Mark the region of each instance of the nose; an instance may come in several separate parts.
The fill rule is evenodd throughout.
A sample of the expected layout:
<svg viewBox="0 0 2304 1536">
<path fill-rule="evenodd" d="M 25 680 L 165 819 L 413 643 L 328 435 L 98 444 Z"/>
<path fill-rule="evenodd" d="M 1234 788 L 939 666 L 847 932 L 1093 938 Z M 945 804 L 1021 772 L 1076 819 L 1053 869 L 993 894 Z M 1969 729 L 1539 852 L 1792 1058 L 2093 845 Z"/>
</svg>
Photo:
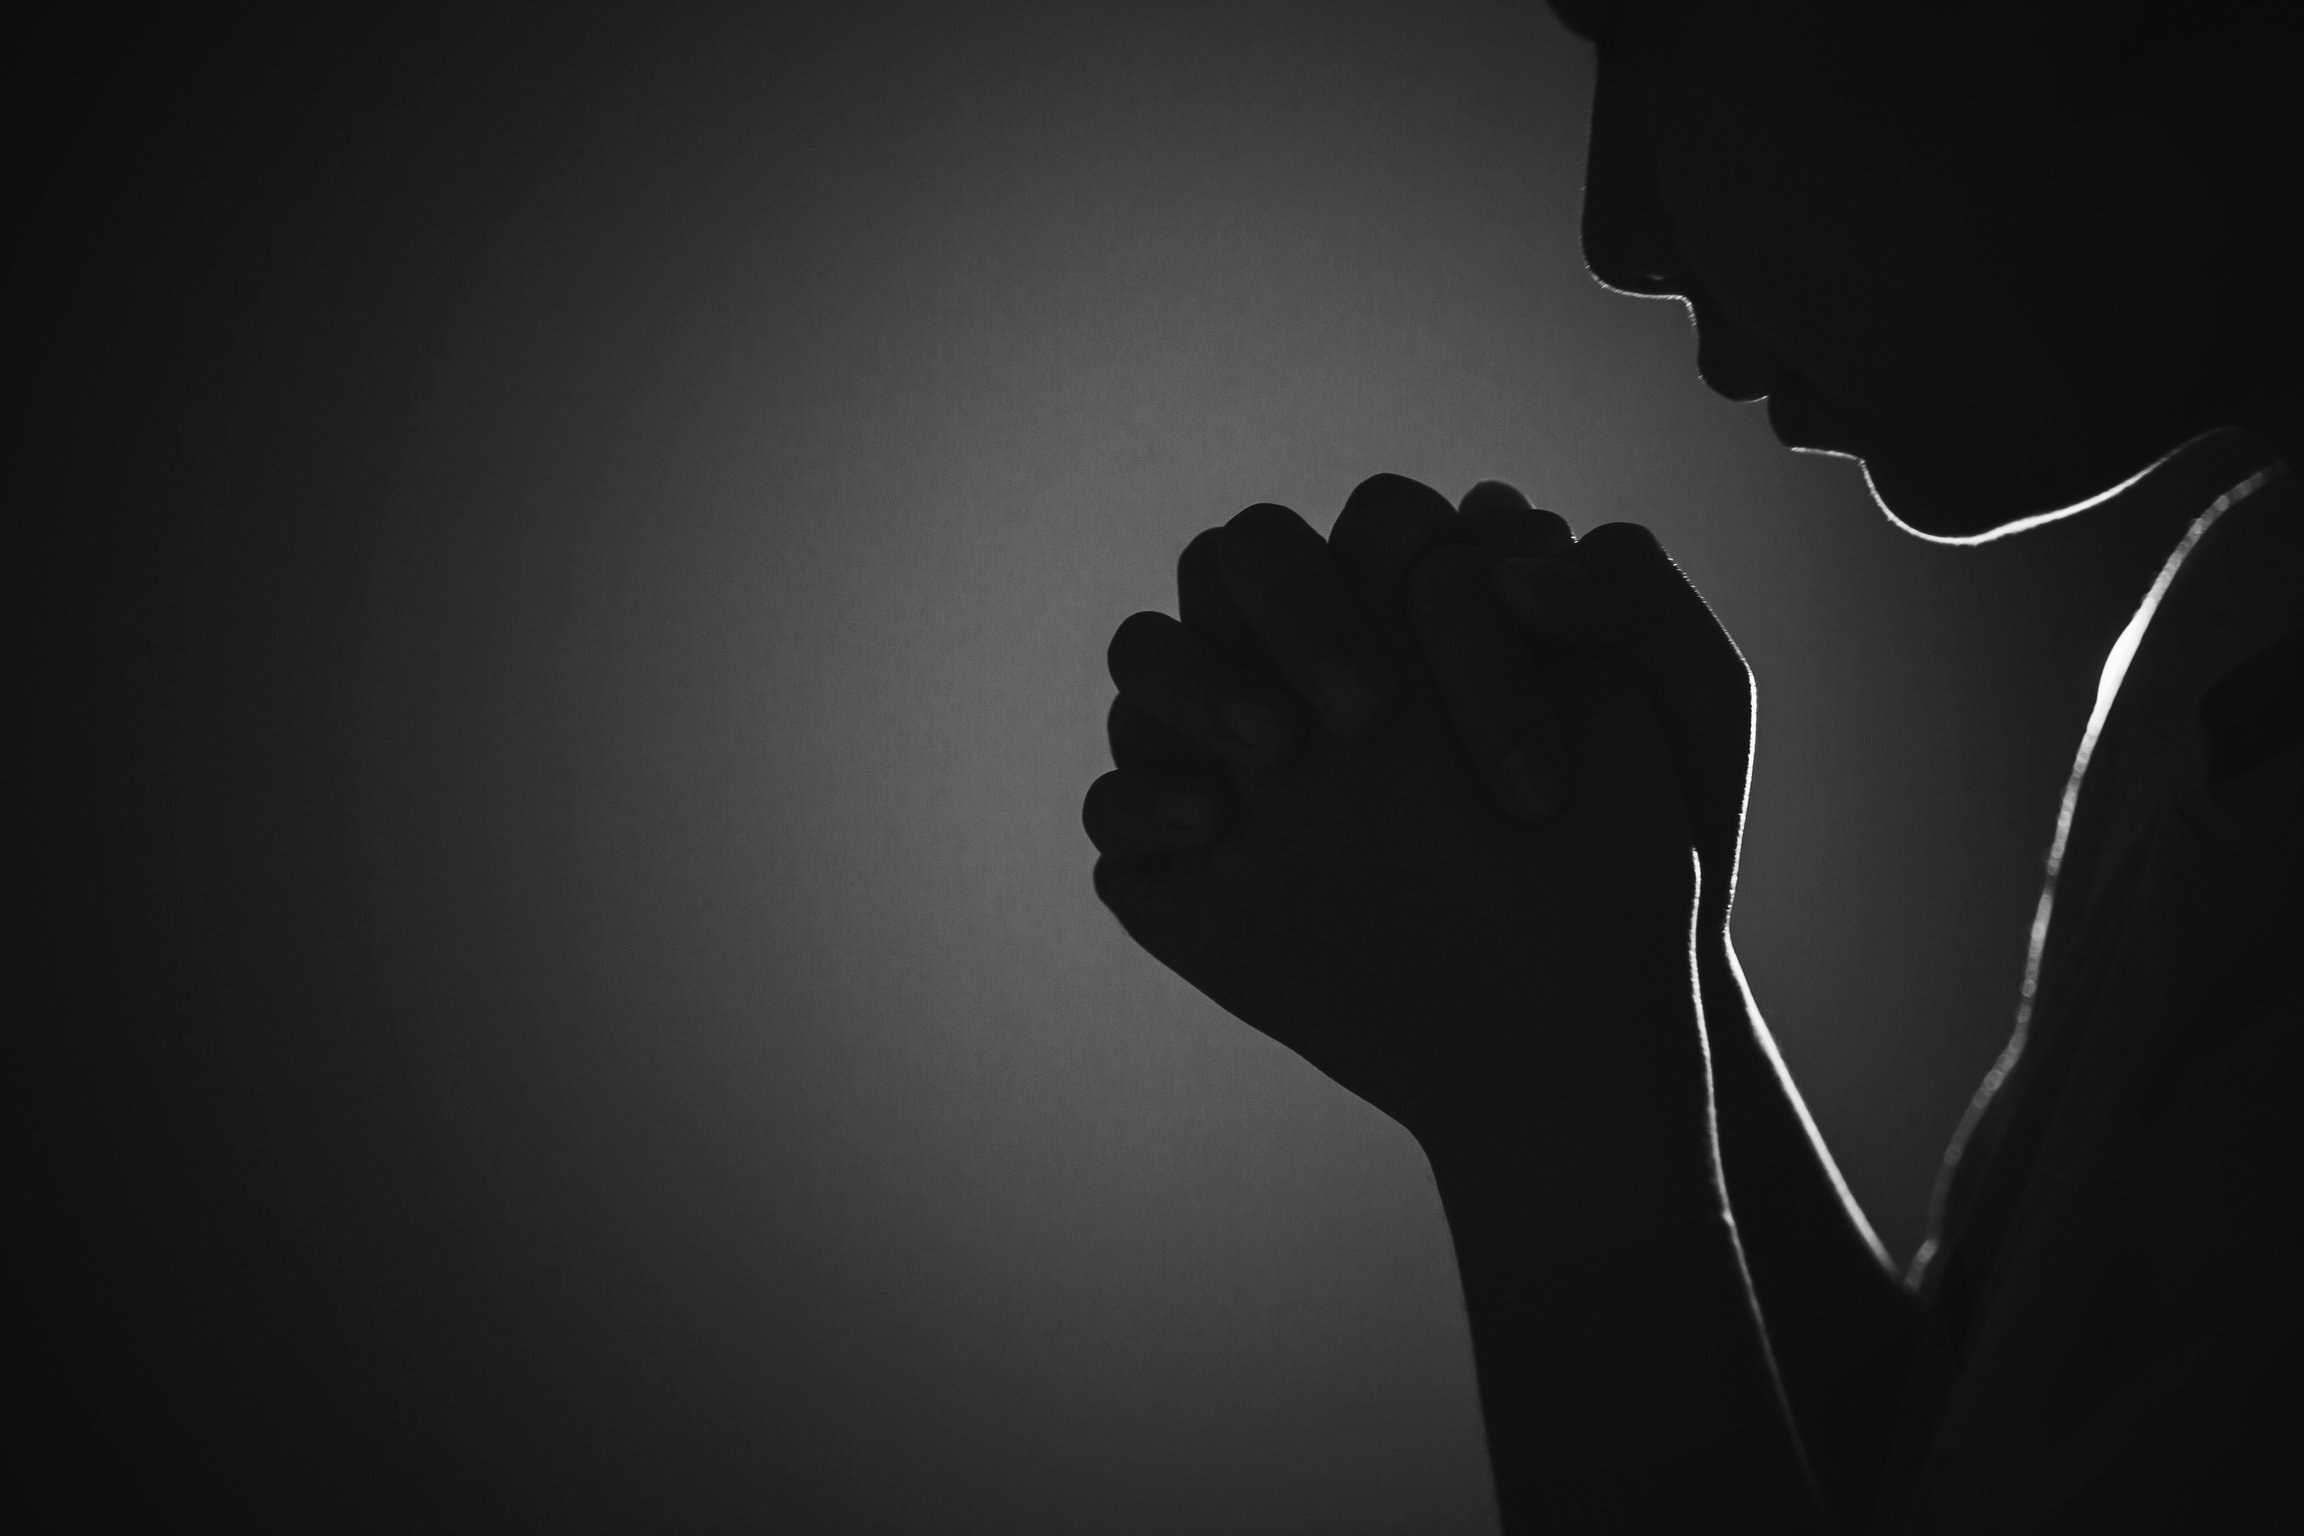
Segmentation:
<svg viewBox="0 0 2304 1536">
<path fill-rule="evenodd" d="M 1616 51 L 1604 44 L 1599 51 L 1590 133 L 1581 241 L 1588 270 L 1605 286 L 1633 296 L 1688 297 L 1692 283 L 1681 262 L 1660 200 L 1641 102 L 1641 81 L 1631 69 L 1610 56 Z"/>
</svg>

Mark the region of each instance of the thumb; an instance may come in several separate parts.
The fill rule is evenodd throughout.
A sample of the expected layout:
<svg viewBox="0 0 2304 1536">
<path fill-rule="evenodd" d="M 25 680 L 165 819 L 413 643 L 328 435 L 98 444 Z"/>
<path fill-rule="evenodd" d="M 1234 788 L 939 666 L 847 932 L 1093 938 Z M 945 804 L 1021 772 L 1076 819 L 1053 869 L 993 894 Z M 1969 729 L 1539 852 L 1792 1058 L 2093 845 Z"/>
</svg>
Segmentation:
<svg viewBox="0 0 2304 1536">
<path fill-rule="evenodd" d="M 1577 545 L 1575 558 L 1602 591 L 1617 600 L 1618 648 L 1655 702 L 1682 789 L 1692 837 L 1703 867 L 1703 907 L 1707 923 L 1726 923 L 1749 784 L 1755 699 L 1750 672 L 1737 648 L 1702 597 L 1648 529 L 1637 524 L 1617 523 L 1591 530 Z"/>
</svg>

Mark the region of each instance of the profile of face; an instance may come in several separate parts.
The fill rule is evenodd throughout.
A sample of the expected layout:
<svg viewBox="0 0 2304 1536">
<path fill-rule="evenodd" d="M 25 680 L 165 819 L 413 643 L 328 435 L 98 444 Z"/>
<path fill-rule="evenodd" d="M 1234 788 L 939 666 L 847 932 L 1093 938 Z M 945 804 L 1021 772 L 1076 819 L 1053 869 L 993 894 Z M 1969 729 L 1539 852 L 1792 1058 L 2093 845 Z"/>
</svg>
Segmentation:
<svg viewBox="0 0 2304 1536">
<path fill-rule="evenodd" d="M 2265 344 L 2260 254 L 2145 108 L 2085 64 L 2069 39 L 2019 6 L 1868 4 L 1828 0 L 1558 0 L 1562 19 L 1597 43 L 1598 63 L 1583 230 L 1586 263 L 1604 284 L 1627 293 L 1684 298 L 1699 328 L 1699 372 L 1730 399 L 1766 399 L 1770 425 L 1789 448 L 1857 457 L 1888 515 L 1924 537 L 1967 538 L 2084 501 L 2120 483 L 2219 419 L 2235 356 Z"/>
</svg>

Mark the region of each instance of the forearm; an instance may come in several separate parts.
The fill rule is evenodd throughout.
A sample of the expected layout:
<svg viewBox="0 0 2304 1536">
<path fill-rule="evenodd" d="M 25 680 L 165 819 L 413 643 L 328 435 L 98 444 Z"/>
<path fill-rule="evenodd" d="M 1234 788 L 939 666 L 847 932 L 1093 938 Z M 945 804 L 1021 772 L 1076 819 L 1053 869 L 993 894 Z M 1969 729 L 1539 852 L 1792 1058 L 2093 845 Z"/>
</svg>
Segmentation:
<svg viewBox="0 0 2304 1536">
<path fill-rule="evenodd" d="M 1493 1471 L 1505 1531 L 1801 1531 L 1821 1525 L 1768 1361 L 1729 1225 L 1722 1220 L 1536 1273 L 1466 1271 L 1463 1281 Z"/>
<path fill-rule="evenodd" d="M 1729 1199 L 1774 1357 L 1819 1486 L 1844 1527 L 1863 1527 L 1892 1431 L 1920 1313 L 1845 1188 L 1786 1075 L 1722 935 L 1699 946 L 1699 967 L 1712 1060 L 1720 1153 Z"/>
<path fill-rule="evenodd" d="M 1684 1028 L 1689 1049 L 1672 1070 L 1641 1077 L 1642 1095 L 1617 1104 L 1613 1082 L 1568 1096 L 1519 1145 L 1442 1136 L 1426 1142 L 1456 1248 L 1505 1530 L 1803 1531 L 1821 1525 L 1719 1183 L 1691 978 L 1676 1021 L 1643 1031 L 1655 1039 Z M 1665 1080 L 1679 1080 L 1678 1092 L 1651 1092 Z"/>
</svg>

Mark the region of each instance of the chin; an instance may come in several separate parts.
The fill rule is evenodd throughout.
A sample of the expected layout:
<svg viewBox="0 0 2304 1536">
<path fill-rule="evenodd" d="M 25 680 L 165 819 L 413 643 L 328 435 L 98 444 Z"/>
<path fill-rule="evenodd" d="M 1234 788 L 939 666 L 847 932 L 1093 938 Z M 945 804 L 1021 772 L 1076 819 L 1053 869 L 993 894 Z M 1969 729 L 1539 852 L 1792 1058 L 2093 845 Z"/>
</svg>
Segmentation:
<svg viewBox="0 0 2304 1536">
<path fill-rule="evenodd" d="M 1903 473 L 1896 459 L 1875 455 L 1856 458 L 1877 507 L 1901 530 L 1934 543 L 1981 543 L 1997 536 L 2034 509 L 2019 511 L 1996 505 L 1997 498 L 1981 494 L 1972 481 L 1953 486 L 1939 477 Z"/>
<path fill-rule="evenodd" d="M 1868 452 L 1857 457 L 1875 504 L 1902 530 L 1932 543 L 1975 546 L 2057 520 L 2104 501 L 2144 472 L 2140 467 L 2122 473 L 2058 471 L 2032 455 L 2012 454 L 1997 460 L 1979 457 L 1953 462 L 1934 456 Z"/>
</svg>

